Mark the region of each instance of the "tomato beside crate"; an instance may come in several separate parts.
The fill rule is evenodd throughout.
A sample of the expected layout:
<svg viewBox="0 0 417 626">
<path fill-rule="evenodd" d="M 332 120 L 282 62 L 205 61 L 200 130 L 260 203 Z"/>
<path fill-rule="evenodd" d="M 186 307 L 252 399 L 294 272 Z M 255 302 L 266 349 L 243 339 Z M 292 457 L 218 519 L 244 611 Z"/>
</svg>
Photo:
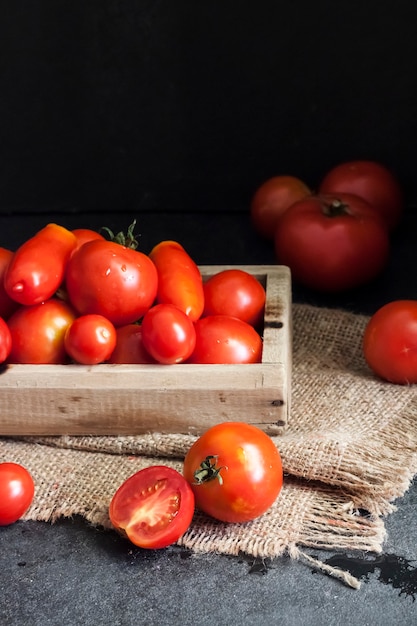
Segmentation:
<svg viewBox="0 0 417 626">
<path fill-rule="evenodd" d="M 220 365 L 183 363 L 176 365 L 147 364 L 135 365 L 104 364 L 94 365 L 4 365 L 0 377 L 0 435 L 83 435 L 130 435 L 151 432 L 200 434 L 215 424 L 227 421 L 238 421 L 250 423 L 272 435 L 283 434 L 288 421 L 290 406 L 291 358 L 291 280 L 289 267 L 280 265 L 268 266 L 239 266 L 254 275 L 266 289 L 266 300 L 263 324 L 263 347 L 261 363 Z M 200 266 L 201 273 L 205 280 L 224 269 L 232 269 L 237 266 Z"/>
</svg>

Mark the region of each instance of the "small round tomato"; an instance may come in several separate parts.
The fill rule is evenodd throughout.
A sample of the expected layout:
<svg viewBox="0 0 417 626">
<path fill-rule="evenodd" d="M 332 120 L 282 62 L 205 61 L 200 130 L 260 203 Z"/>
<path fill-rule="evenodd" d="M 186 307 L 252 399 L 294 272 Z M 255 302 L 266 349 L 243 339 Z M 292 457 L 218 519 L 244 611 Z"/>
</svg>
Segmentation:
<svg viewBox="0 0 417 626">
<path fill-rule="evenodd" d="M 193 323 L 187 314 L 172 304 L 157 304 L 150 309 L 145 315 L 142 321 L 142 338 L 145 349 L 158 363 L 169 364 L 180 363 L 188 359 L 194 349 L 195 343 L 195 329 Z"/>
<path fill-rule="evenodd" d="M 191 486 L 195 496 L 196 507 L 211 516 L 225 522 L 247 522 L 265 513 L 273 504 L 281 491 L 283 480 L 283 471 L 280 453 L 271 438 L 257 427 L 242 422 L 225 422 L 210 428 L 192 445 L 185 457 L 184 462 L 183 474 Z"/>
<path fill-rule="evenodd" d="M 166 547 L 177 541 L 186 531 L 190 526 L 194 513 L 194 497 L 192 489 L 182 475 L 173 468 L 161 465 L 148 467 L 139 471 L 126 480 L 118 489 L 112 498 L 109 509 L 110 520 L 115 529 L 137 546 L 149 549 L 158 549 Z"/>
<path fill-rule="evenodd" d="M 109 359 L 116 345 L 116 330 L 114 326 L 108 319 L 101 315 L 93 314 L 88 314 L 77 317 L 68 328 L 65 334 L 64 341 L 65 350 L 68 354 L 75 362 L 86 365 L 92 365 L 101 363 Z"/>
<path fill-rule="evenodd" d="M 291 206 L 280 220 L 275 235 L 275 251 L 278 262 L 290 267 L 293 279 L 310 288 L 325 292 L 338 292 L 359 286 L 368 282 L 374 278 L 383 270 L 389 257 L 390 245 L 388 232 L 382 220 L 365 200 L 348 194 L 331 194 L 320 196 L 311 196 Z"/>
<path fill-rule="evenodd" d="M 13 256 L 13 252 L 7 249 L 0 247 L 0 317 L 1 317 L 7 320 L 10 316 L 19 306 L 18 302 L 12 299 L 6 291 L 4 284 L 4 278 L 10 262 Z"/>
<path fill-rule="evenodd" d="M 212 315 L 199 319 L 195 324 L 196 337 L 194 350 L 188 361 L 189 363 L 212 364 L 232 364 L 259 363 L 262 359 L 262 340 L 258 332 L 249 324 L 237 318 L 223 315 Z"/>
<path fill-rule="evenodd" d="M 13 523 L 20 519 L 27 510 L 32 502 L 35 488 L 33 478 L 26 468 L 19 464 L 11 462 L 0 463 L 0 526 L 8 525 Z"/>
<path fill-rule="evenodd" d="M 68 362 L 68 357 L 64 345 L 64 338 L 66 330 L 76 317 L 72 308 L 66 303 L 56 298 L 52 298 L 43 303 L 31 306 L 21 306 L 7 321 L 12 337 L 12 348 L 8 359 L 9 363 L 44 364 L 63 364 Z"/>
<path fill-rule="evenodd" d="M 117 336 L 116 341 L 116 346 L 107 362 L 117 364 L 144 364 L 155 363 L 155 361 L 146 350 L 143 344 L 142 335 L 142 327 L 138 324 L 129 324 L 117 328 L 116 331 Z"/>
<path fill-rule="evenodd" d="M 383 165 L 374 161 L 359 160 L 341 163 L 328 172 L 320 184 L 319 194 L 340 193 L 347 193 L 359 196 L 364 199 L 377 210 L 387 225 L 388 229 L 393 229 L 398 223 L 404 210 L 404 201 L 402 189 L 399 182 L 391 171 Z"/>
<path fill-rule="evenodd" d="M 275 230 L 277 223 L 281 216 L 291 205 L 312 193 L 307 185 L 301 180 L 293 176 L 283 175 L 279 176 L 275 176 L 265 181 L 256 191 L 251 201 L 250 212 L 252 222 L 256 230 L 264 237 L 268 239 L 273 239 Z"/>
<path fill-rule="evenodd" d="M 256 327 L 262 321 L 265 303 L 266 295 L 265 289 L 261 284 L 252 274 L 240 269 L 227 269 L 219 272 L 208 279 L 204 284 L 204 297 L 205 303 L 204 316 L 213 315 L 227 315 L 232 317 L 236 317 Z"/>
<path fill-rule="evenodd" d="M 364 357 L 369 366 L 377 376 L 392 383 L 401 384 L 412 384 L 417 383 L 417 301 L 411 300 L 397 300 L 382 306 L 370 319 L 365 329 L 363 340 Z"/>
<path fill-rule="evenodd" d="M 146 255 L 136 250 L 113 241 L 103 240 L 93 240 L 82 245 L 71 257 L 68 263 L 65 282 L 69 300 L 79 314 L 100 314 L 109 319 L 116 327 L 134 322 L 141 318 L 155 300 L 157 289 L 157 271 L 151 259 Z"/>
<path fill-rule="evenodd" d="M 0 363 L 6 361 L 10 354 L 12 345 L 12 338 L 10 330 L 5 320 L 0 317 Z"/>
</svg>

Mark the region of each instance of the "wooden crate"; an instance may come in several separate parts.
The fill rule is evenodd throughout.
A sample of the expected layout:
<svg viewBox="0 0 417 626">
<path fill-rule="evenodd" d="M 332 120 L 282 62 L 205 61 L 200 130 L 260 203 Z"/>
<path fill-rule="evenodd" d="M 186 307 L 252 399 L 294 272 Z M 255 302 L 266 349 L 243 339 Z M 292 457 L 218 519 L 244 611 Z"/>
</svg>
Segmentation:
<svg viewBox="0 0 417 626">
<path fill-rule="evenodd" d="M 8 365 L 0 376 L 0 435 L 131 435 L 151 432 L 199 434 L 214 424 L 225 421 L 240 421 L 255 424 L 269 434 L 282 434 L 287 424 L 290 408 L 291 353 L 291 282 L 289 269 L 284 266 L 240 266 L 256 277 L 266 288 L 266 301 L 263 335 L 264 342 L 262 363 L 238 365 L 207 365 L 189 364 L 167 365 L 120 365 L 102 364 L 93 366 L 73 365 Z M 236 266 L 201 266 L 204 279 L 222 270 Z"/>
</svg>

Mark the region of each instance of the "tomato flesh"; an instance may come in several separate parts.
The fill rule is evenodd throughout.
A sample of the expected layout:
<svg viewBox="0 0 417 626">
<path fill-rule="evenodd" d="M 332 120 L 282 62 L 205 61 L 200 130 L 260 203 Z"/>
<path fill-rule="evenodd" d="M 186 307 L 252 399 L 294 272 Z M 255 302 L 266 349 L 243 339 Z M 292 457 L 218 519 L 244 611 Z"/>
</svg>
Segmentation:
<svg viewBox="0 0 417 626">
<path fill-rule="evenodd" d="M 151 466 L 138 472 L 126 480 L 115 493 L 110 504 L 109 511 L 110 519 L 114 527 L 136 545 L 143 548 L 156 549 L 164 548 L 178 540 L 190 526 L 194 512 L 194 496 L 191 488 L 181 474 L 172 468 L 164 466 Z"/>
</svg>

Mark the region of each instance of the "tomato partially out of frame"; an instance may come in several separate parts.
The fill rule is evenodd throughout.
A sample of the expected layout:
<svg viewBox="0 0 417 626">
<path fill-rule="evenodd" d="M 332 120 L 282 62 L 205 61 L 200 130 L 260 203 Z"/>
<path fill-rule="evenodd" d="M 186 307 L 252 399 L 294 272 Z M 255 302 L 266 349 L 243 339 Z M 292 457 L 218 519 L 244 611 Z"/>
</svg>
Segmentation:
<svg viewBox="0 0 417 626">
<path fill-rule="evenodd" d="M 251 220 L 255 229 L 264 237 L 271 240 L 273 239 L 277 223 L 282 215 L 291 205 L 307 196 L 311 194 L 309 187 L 301 180 L 293 176 L 285 175 L 279 175 L 270 178 L 263 183 L 256 191 L 251 200 L 250 211 Z"/>
<path fill-rule="evenodd" d="M 160 549 L 168 546 L 175 542 L 184 534 L 191 524 L 195 507 L 193 491 L 188 483 L 180 473 L 174 469 L 163 465 L 148 467 L 139 471 L 126 480 L 118 489 L 112 498 L 109 509 L 110 520 L 115 529 L 137 546 L 149 549 Z"/>
<path fill-rule="evenodd" d="M 225 522 L 247 522 L 265 513 L 273 504 L 281 491 L 283 480 L 283 471 L 281 457 L 276 445 L 269 436 L 257 427 L 246 423 L 236 422 L 224 422 L 208 429 L 190 448 L 184 459 L 183 474 L 191 486 L 195 496 L 196 507 L 211 516 Z"/>
<path fill-rule="evenodd" d="M 397 300 L 386 304 L 376 311 L 369 321 L 365 329 L 363 340 L 363 348 L 365 360 L 376 375 L 383 379 L 396 384 L 410 384 L 417 383 L 417 301 L 411 300 Z"/>
<path fill-rule="evenodd" d="M 0 363 L 3 363 L 8 357 L 11 351 L 12 343 L 12 338 L 11 333 L 7 324 L 5 320 L 0 317 Z"/>
<path fill-rule="evenodd" d="M 275 251 L 278 262 L 290 267 L 293 279 L 306 286 L 319 291 L 328 292 L 338 292 L 360 286 L 373 279 L 384 269 L 389 256 L 390 244 L 388 231 L 382 219 L 366 201 L 356 196 L 341 193 L 315 196 L 311 196 L 292 205 L 280 219 L 275 235 Z"/>
<path fill-rule="evenodd" d="M 33 478 L 27 469 L 18 463 L 8 462 L 0 463 L 0 526 L 12 524 L 22 517 L 32 502 L 35 488 Z"/>
</svg>

